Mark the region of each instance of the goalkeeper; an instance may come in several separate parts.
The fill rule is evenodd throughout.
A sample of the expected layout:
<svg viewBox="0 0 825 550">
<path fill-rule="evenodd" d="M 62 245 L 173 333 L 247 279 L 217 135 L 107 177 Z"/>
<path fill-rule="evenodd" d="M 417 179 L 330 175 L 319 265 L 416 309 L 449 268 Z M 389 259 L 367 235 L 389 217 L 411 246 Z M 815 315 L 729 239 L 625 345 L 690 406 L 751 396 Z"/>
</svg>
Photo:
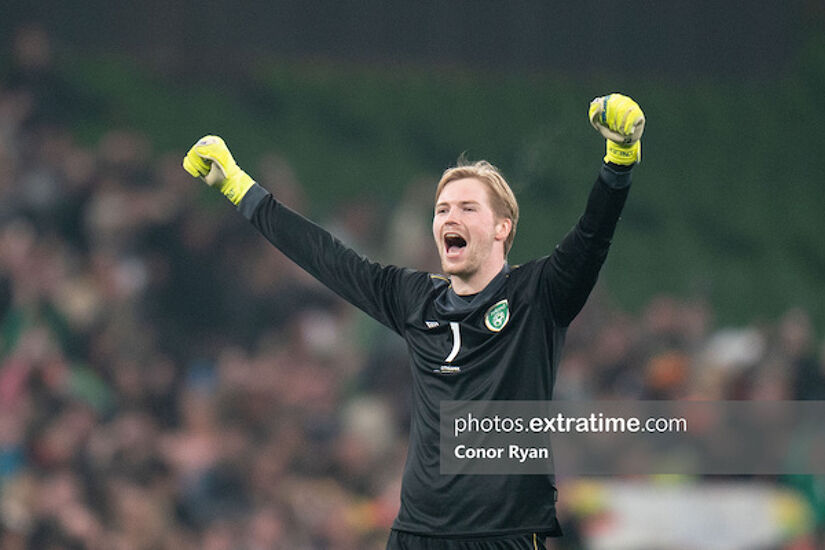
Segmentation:
<svg viewBox="0 0 825 550">
<path fill-rule="evenodd" d="M 220 190 L 275 247 L 336 293 L 406 339 L 411 363 L 413 404 L 409 449 L 402 482 L 401 506 L 390 535 L 387 549 L 441 550 L 543 549 L 545 537 L 562 535 L 555 511 L 556 493 L 554 476 L 441 475 L 439 465 L 439 407 L 444 400 L 551 400 L 565 330 L 583 306 L 596 281 L 630 187 L 632 167 L 640 161 L 644 114 L 633 100 L 617 93 L 591 101 L 588 115 L 591 124 L 606 138 L 606 154 L 580 220 L 548 256 L 514 267 L 507 262 L 519 217 L 517 200 L 498 169 L 484 161 L 448 168 L 437 183 L 432 231 L 444 274 L 434 274 L 374 263 L 358 255 L 320 227 L 284 206 L 238 167 L 222 139 L 215 136 L 204 137 L 193 146 L 182 162 L 186 171 Z"/>
</svg>

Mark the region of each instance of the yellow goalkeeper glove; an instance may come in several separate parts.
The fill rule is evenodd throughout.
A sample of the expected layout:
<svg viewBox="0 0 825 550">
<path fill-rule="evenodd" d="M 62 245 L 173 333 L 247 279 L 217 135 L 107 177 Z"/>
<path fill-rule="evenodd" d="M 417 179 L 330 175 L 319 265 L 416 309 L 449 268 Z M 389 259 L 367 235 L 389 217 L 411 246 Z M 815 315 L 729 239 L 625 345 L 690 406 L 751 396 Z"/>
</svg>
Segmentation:
<svg viewBox="0 0 825 550">
<path fill-rule="evenodd" d="M 588 117 L 591 124 L 606 140 L 606 154 L 603 161 L 623 165 L 630 165 L 641 161 L 641 138 L 644 130 L 645 122 L 644 114 L 638 104 L 629 97 L 617 93 L 595 98 L 590 104 Z"/>
<path fill-rule="evenodd" d="M 189 150 L 183 160 L 183 168 L 194 177 L 201 177 L 208 185 L 216 187 L 236 206 L 255 182 L 251 177 L 239 168 L 223 140 L 219 137 L 210 135 L 202 138 Z"/>
</svg>

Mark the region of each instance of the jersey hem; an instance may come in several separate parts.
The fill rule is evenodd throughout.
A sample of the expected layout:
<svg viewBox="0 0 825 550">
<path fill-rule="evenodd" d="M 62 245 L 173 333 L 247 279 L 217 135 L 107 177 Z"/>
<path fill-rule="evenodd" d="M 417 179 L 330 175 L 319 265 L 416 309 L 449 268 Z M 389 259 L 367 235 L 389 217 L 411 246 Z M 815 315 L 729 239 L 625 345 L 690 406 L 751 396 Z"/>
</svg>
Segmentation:
<svg viewBox="0 0 825 550">
<path fill-rule="evenodd" d="M 522 527 L 479 532 L 453 532 L 423 531 L 401 526 L 393 525 L 391 530 L 427 537 L 455 539 L 481 539 L 495 537 L 515 536 L 536 534 L 547 537 L 559 537 L 563 535 L 562 531 L 557 521 L 554 521 L 552 526 L 529 527 Z"/>
</svg>

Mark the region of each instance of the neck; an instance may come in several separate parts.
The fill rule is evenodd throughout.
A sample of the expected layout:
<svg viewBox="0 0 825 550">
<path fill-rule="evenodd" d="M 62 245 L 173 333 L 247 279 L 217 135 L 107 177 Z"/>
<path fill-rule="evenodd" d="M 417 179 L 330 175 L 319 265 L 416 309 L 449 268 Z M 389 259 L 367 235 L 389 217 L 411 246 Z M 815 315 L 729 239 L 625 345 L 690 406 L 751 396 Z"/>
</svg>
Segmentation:
<svg viewBox="0 0 825 550">
<path fill-rule="evenodd" d="M 459 275 L 455 274 L 450 276 L 451 285 L 454 292 L 459 295 L 467 295 L 476 294 L 482 291 L 501 271 L 504 266 L 505 262 L 503 259 L 500 263 L 489 264 L 485 269 L 480 269 L 468 276 Z"/>
</svg>

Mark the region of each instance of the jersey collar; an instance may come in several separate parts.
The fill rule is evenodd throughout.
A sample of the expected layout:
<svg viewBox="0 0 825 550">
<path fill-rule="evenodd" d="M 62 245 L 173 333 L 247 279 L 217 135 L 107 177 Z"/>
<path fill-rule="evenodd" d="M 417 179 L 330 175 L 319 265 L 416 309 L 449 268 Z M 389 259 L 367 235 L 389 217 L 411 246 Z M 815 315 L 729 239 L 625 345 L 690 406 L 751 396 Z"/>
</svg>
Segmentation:
<svg viewBox="0 0 825 550">
<path fill-rule="evenodd" d="M 506 261 L 500 272 L 469 302 L 457 295 L 450 284 L 437 297 L 435 301 L 435 306 L 437 311 L 442 314 L 465 314 L 477 309 L 493 299 L 504 285 L 508 277 L 511 270 L 509 265 Z"/>
</svg>

